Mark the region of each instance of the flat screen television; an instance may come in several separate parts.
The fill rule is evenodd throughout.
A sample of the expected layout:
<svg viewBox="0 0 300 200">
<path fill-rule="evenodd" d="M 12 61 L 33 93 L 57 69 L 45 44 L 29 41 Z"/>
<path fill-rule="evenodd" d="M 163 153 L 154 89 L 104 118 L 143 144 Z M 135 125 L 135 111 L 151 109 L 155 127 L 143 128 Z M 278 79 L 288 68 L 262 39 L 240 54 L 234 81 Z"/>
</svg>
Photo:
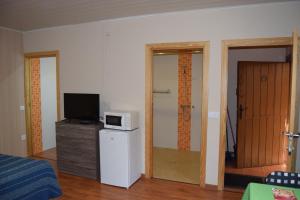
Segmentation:
<svg viewBox="0 0 300 200">
<path fill-rule="evenodd" d="M 71 120 L 75 119 L 83 121 L 99 121 L 99 106 L 100 102 L 99 99 L 99 94 L 93 94 L 73 93 L 64 93 L 64 117 Z"/>
</svg>

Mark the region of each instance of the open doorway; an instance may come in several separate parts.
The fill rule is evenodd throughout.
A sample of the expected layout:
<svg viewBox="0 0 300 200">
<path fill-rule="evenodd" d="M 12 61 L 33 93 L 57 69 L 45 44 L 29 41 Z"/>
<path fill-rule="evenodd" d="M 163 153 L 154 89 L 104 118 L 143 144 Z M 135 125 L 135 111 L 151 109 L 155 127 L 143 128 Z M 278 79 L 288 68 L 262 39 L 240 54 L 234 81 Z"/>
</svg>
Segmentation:
<svg viewBox="0 0 300 200">
<path fill-rule="evenodd" d="M 228 55 L 228 79 L 227 102 L 228 102 L 226 135 L 227 139 L 225 170 L 225 176 L 224 180 L 225 187 L 246 187 L 249 182 L 258 182 L 263 183 L 265 177 L 273 171 L 287 171 L 287 138 L 283 133 L 288 131 L 289 118 L 289 114 L 291 62 L 291 46 L 274 47 L 229 48 Z"/>
<path fill-rule="evenodd" d="M 263 62 L 259 61 L 253 62 L 240 62 L 241 68 L 237 74 L 237 78 L 243 74 L 246 74 L 243 79 L 246 84 L 242 87 L 243 92 L 246 89 L 252 91 L 252 98 L 248 99 L 245 94 L 242 107 L 237 104 L 237 122 L 241 116 L 245 123 L 241 125 L 249 124 L 246 128 L 246 133 L 251 132 L 256 134 L 262 132 L 263 138 L 251 135 L 251 139 L 247 138 L 247 142 L 242 138 L 236 140 L 237 147 L 241 141 L 243 142 L 244 152 L 236 151 L 236 160 L 240 157 L 238 154 L 243 155 L 243 159 L 236 162 L 235 166 L 244 166 L 240 169 L 250 168 L 254 169 L 254 175 L 258 175 L 255 167 L 261 167 L 261 165 L 280 165 L 284 168 L 277 168 L 271 171 L 279 170 L 295 172 L 295 166 L 297 146 L 295 140 L 298 131 L 299 107 L 298 99 L 300 94 L 299 87 L 298 73 L 299 63 L 299 39 L 297 33 L 293 33 L 293 37 L 268 38 L 250 39 L 227 40 L 222 42 L 222 70 L 221 105 L 220 150 L 219 179 L 218 188 L 223 190 L 225 181 L 224 182 L 226 168 L 225 163 L 226 157 L 230 157 L 231 153 L 226 152 L 226 130 L 229 117 L 227 97 L 229 70 L 229 51 L 233 49 L 267 49 L 274 48 L 278 50 L 278 48 L 286 52 L 284 62 Z M 262 109 L 263 113 L 258 112 L 264 120 L 256 119 L 259 123 L 253 123 L 254 112 L 253 111 L 254 100 L 265 105 L 257 108 Z M 243 175 L 237 178 L 241 184 L 239 186 L 244 187 L 249 181 L 247 174 L 245 180 Z M 267 155 L 271 152 L 268 143 L 276 143 L 277 148 L 272 148 L 272 158 L 266 159 Z M 267 137 L 268 129 L 273 129 L 273 137 L 276 136 L 276 139 Z M 253 182 L 261 182 L 262 175 L 255 180 L 250 180 Z M 258 75 L 258 79 L 254 82 L 254 70 Z M 278 112 L 280 116 L 269 116 L 270 114 Z M 259 127 L 258 131 L 252 131 L 253 127 Z M 252 80 L 252 84 L 248 84 L 248 80 Z M 245 147 L 250 148 L 250 150 L 245 151 Z M 252 105 L 249 110 L 248 102 Z M 252 149 L 255 154 L 256 156 L 252 156 Z M 284 89 L 281 85 L 285 82 L 289 82 L 284 84 Z M 238 136 L 240 124 L 237 128 Z M 267 95 L 272 93 L 274 90 L 274 95 Z M 234 94 L 238 100 L 240 97 Z M 259 149 L 261 143 L 263 148 Z M 253 66 L 257 66 L 255 71 Z M 280 105 L 280 110 L 276 105 Z M 252 123 L 248 121 L 252 118 Z M 254 85 L 260 85 L 255 88 Z M 239 88 L 237 93 L 241 92 Z M 278 95 L 274 96 L 277 91 Z M 240 173 L 244 172 L 245 170 L 240 171 Z M 259 94 L 259 98 L 255 98 Z M 231 133 L 227 134 L 230 137 Z M 251 141 L 254 137 L 254 142 Z M 287 106 L 281 106 L 283 104 Z"/>
<path fill-rule="evenodd" d="M 154 52 L 153 61 L 153 138 L 153 177 L 156 178 L 195 184 L 200 184 L 200 169 L 201 117 L 201 99 L 203 59 L 203 54 L 201 49 L 192 51 L 188 50 L 170 51 L 158 51 Z"/>
<path fill-rule="evenodd" d="M 208 62 L 208 42 L 192 42 L 190 43 L 180 43 L 152 44 L 146 46 L 146 116 L 145 120 L 146 126 L 146 177 L 150 178 L 152 177 L 176 181 L 198 184 L 203 187 L 205 186 L 206 137 L 207 121 L 207 84 Z"/>
<path fill-rule="evenodd" d="M 31 53 L 25 54 L 25 91 L 26 109 L 25 107 L 26 115 L 27 143 L 28 155 L 38 157 L 42 159 L 56 160 L 56 139 L 55 122 L 59 120 L 60 107 L 59 88 L 59 69 L 58 62 L 59 56 L 58 52 L 42 52 L 40 53 Z"/>
</svg>

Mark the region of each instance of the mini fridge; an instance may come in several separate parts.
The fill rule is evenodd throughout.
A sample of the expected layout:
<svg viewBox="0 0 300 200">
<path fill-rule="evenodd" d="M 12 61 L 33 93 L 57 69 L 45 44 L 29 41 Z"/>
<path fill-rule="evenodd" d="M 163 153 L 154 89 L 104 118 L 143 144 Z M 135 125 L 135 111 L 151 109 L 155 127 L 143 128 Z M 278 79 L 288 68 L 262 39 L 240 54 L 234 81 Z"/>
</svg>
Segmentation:
<svg viewBox="0 0 300 200">
<path fill-rule="evenodd" d="M 109 129 L 103 129 L 99 131 L 100 149 L 100 159 L 101 183 L 122 187 L 128 188 L 141 177 L 141 142 L 139 128 L 131 131 L 125 131 Z"/>
</svg>

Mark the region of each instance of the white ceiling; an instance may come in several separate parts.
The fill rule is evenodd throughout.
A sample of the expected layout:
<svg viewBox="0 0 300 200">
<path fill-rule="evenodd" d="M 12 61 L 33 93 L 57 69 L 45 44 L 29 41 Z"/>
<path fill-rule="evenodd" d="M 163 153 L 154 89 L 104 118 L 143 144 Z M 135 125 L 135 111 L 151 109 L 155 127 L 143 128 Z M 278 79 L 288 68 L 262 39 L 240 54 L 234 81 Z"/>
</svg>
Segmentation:
<svg viewBox="0 0 300 200">
<path fill-rule="evenodd" d="M 288 0 L 0 0 L 0 26 L 24 31 L 55 26 L 71 24 L 75 24 L 94 21 L 132 16 L 151 14 L 187 10 L 199 9 L 213 7 L 234 6 L 260 3 L 264 3 L 284 1 L 290 1 Z"/>
</svg>

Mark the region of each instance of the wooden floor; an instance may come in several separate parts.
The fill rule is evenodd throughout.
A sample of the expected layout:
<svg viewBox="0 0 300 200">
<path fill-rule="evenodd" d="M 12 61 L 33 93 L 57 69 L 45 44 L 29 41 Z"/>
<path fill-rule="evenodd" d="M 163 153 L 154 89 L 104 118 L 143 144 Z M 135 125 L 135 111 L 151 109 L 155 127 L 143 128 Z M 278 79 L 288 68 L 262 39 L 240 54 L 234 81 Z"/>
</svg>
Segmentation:
<svg viewBox="0 0 300 200">
<path fill-rule="evenodd" d="M 57 173 L 58 179 L 63 191 L 63 196 L 58 199 L 87 200 L 197 200 L 201 199 L 206 200 L 240 200 L 242 196 L 242 193 L 238 192 L 221 191 L 202 189 L 197 185 L 154 179 L 147 179 L 143 178 L 138 181 L 128 190 L 120 188 L 101 184 L 94 180 L 75 176 L 59 172 L 56 161 L 52 159 L 48 160 L 53 166 Z M 32 158 L 47 160 L 45 157 L 49 156 L 48 152 L 45 154 L 41 154 Z M 53 156 L 49 157 L 53 159 Z"/>
<path fill-rule="evenodd" d="M 199 186 L 194 185 L 175 182 L 167 181 L 156 179 L 147 179 L 143 178 L 136 183 L 128 190 L 116 187 L 101 184 L 95 181 L 69 175 L 59 173 L 59 180 L 64 194 L 61 199 L 84 199 L 97 200 L 101 199 L 114 200 L 197 200 L 201 199 L 210 200 L 240 200 L 242 195 L 241 193 L 235 192 L 225 192 L 209 190 L 200 189 Z"/>
<path fill-rule="evenodd" d="M 53 148 L 42 152 L 35 155 L 33 156 L 36 157 L 42 158 L 45 159 L 52 160 L 56 161 L 57 159 L 56 148 Z"/>
<path fill-rule="evenodd" d="M 286 169 L 287 169 L 285 164 L 279 165 L 275 165 L 259 167 L 247 168 L 236 168 L 234 164 L 232 163 L 226 163 L 225 172 L 226 173 L 236 174 L 249 176 L 264 177 L 265 177 L 270 173 L 274 171 L 286 171 Z"/>
</svg>

